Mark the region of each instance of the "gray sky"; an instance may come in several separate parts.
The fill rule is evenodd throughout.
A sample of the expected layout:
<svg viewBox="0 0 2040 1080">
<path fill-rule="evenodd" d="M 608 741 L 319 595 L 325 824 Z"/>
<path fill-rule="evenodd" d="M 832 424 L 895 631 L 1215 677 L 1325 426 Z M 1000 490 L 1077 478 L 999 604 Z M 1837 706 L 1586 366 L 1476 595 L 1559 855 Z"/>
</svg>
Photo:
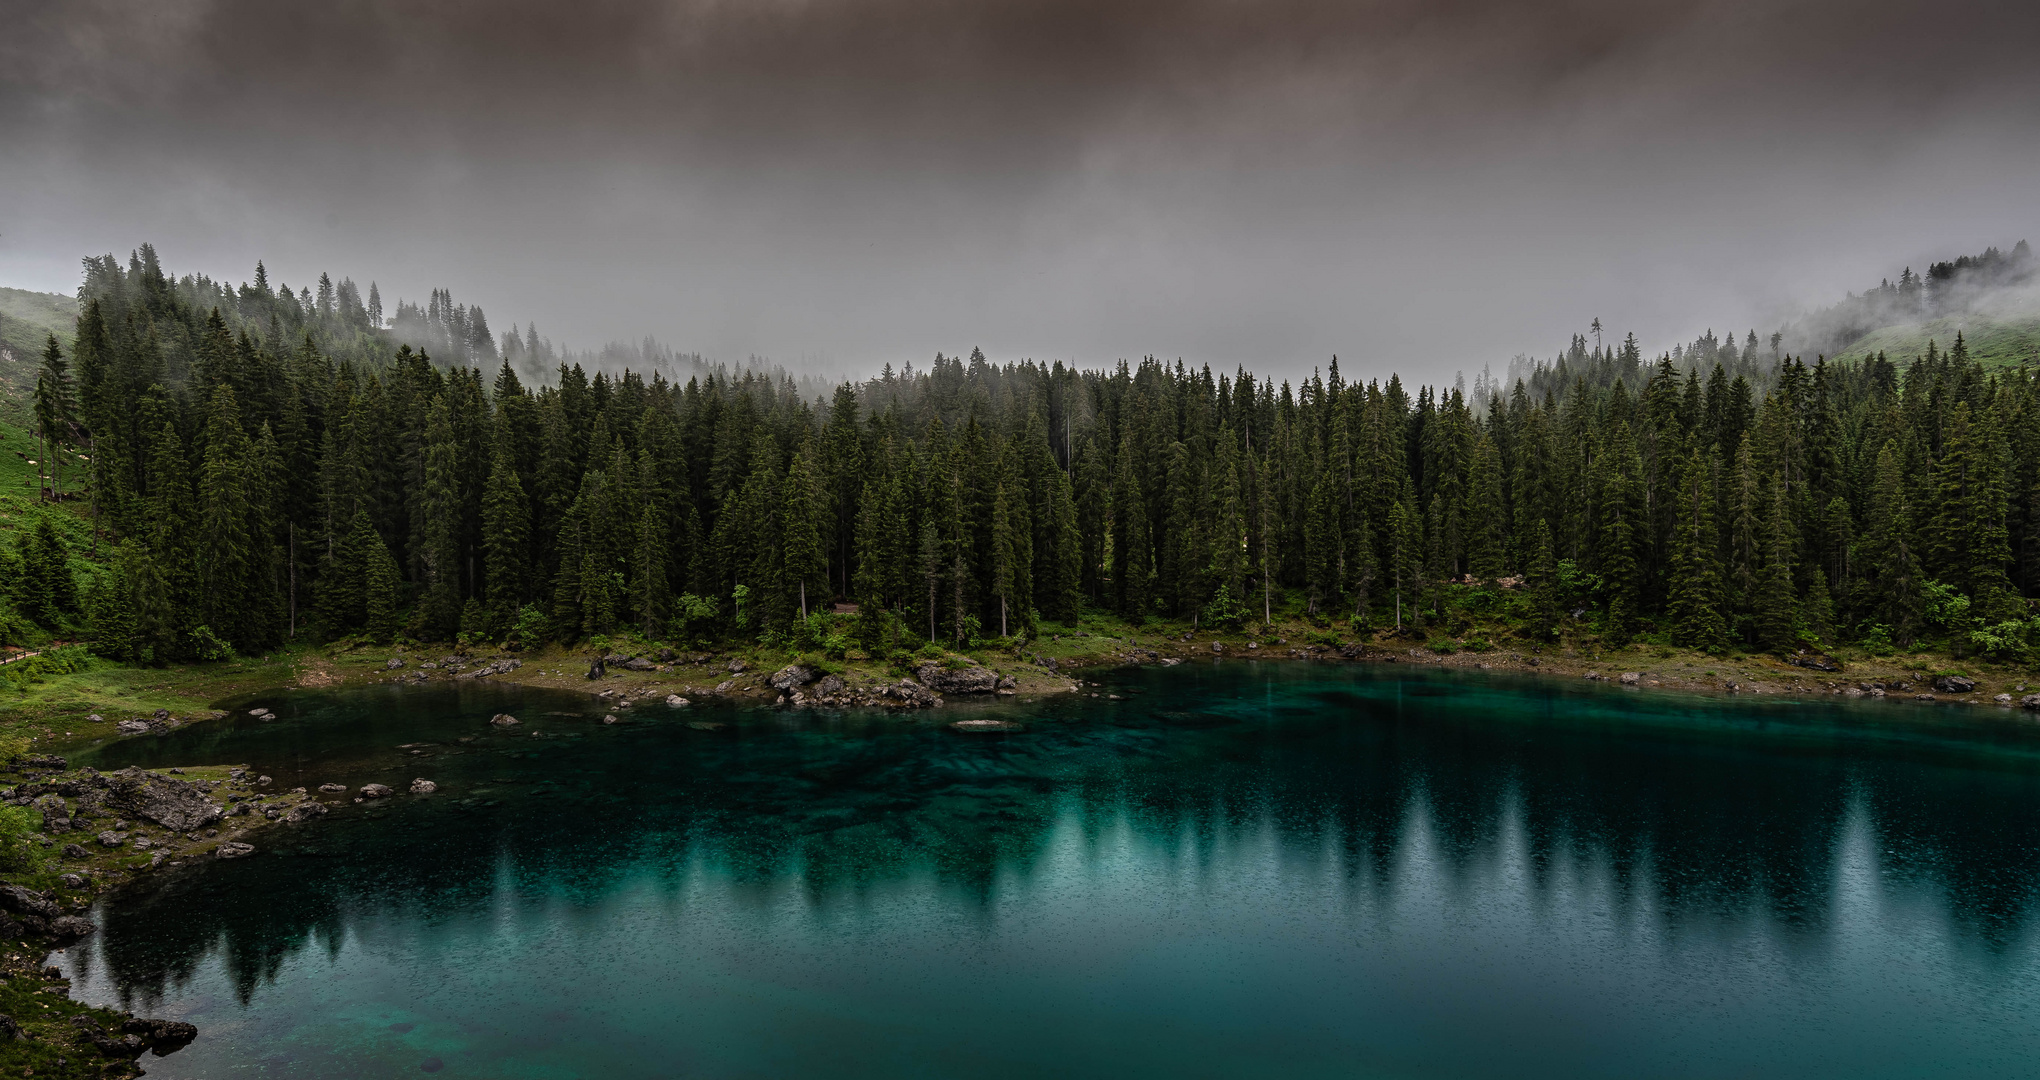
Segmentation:
<svg viewBox="0 0 2040 1080">
<path fill-rule="evenodd" d="M 244 280 L 258 257 L 294 287 L 328 270 L 415 300 L 435 286 L 579 347 L 646 334 L 724 360 L 754 354 L 846 373 L 981 345 L 990 356 L 1103 362 L 1146 354 L 1295 375 L 1337 353 L 1348 372 L 1438 377 L 1556 348 L 1595 317 L 1657 349 L 1709 327 L 1766 330 L 1794 302 L 1824 301 L 1930 259 L 2040 235 L 2040 4 L 1826 0 L 1762 3 L 1677 0 L 743 0 L 447 0 L 0 0 L 0 285 L 72 291 L 80 257 L 154 242 L 172 268 Z"/>
</svg>

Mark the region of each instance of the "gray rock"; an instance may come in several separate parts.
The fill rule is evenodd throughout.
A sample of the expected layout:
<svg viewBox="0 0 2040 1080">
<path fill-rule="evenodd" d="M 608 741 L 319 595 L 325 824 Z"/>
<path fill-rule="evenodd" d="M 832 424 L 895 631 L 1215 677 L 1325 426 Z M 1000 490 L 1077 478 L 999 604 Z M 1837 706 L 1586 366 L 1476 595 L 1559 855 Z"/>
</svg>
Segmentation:
<svg viewBox="0 0 2040 1080">
<path fill-rule="evenodd" d="M 83 889 L 86 885 L 86 880 L 83 876 L 76 873 L 67 873 L 60 876 L 59 880 L 66 887 L 74 890 Z"/>
<path fill-rule="evenodd" d="M 324 793 L 337 794 L 346 792 L 348 790 L 346 786 L 338 783 L 321 784 L 318 790 Z"/>
<path fill-rule="evenodd" d="M 1622 685 L 1638 685 L 1640 682 L 1640 673 L 1636 672 L 1625 672 L 1620 674 L 1619 679 Z"/>
<path fill-rule="evenodd" d="M 53 833 L 69 832 L 71 826 L 69 808 L 61 795 L 54 793 L 47 793 L 35 798 L 31 806 L 41 814 L 45 831 Z"/>
<path fill-rule="evenodd" d="M 795 664 L 786 667 L 770 676 L 767 681 L 772 688 L 784 691 L 805 685 L 815 680 L 817 672 L 803 665 Z"/>
<path fill-rule="evenodd" d="M 665 703 L 667 706 L 676 708 L 686 706 L 690 703 L 689 700 L 676 694 L 666 696 Z"/>
<path fill-rule="evenodd" d="M 150 725 L 144 721 L 137 719 L 133 720 L 122 720 L 117 725 L 118 732 L 123 735 L 131 735 L 145 733 L 150 730 Z"/>
<path fill-rule="evenodd" d="M 184 1022 L 142 1018 L 127 1018 L 122 1026 L 122 1030 L 129 1035 L 140 1038 L 157 1052 L 158 1056 L 164 1056 L 195 1039 L 198 1031 L 194 1025 Z"/>
<path fill-rule="evenodd" d="M 940 693 L 990 693 L 997 689 L 998 675 L 988 668 L 975 665 L 949 670 L 938 662 L 930 660 L 922 663 L 914 669 L 915 678 L 923 685 Z"/>
<path fill-rule="evenodd" d="M 329 812 L 325 805 L 315 800 L 306 800 L 292 807 L 284 816 L 287 821 L 294 824 L 324 816 Z"/>
<path fill-rule="evenodd" d="M 2001 693 L 1994 696 L 1993 701 L 1998 704 L 2004 706 L 2010 706 L 2013 702 L 2012 696 L 2008 693 Z"/>
<path fill-rule="evenodd" d="M 94 932 L 95 926 L 89 918 L 75 915 L 64 915 L 51 920 L 50 929 L 52 934 L 59 939 L 72 939 L 84 937 Z"/>
<path fill-rule="evenodd" d="M 613 725 L 619 722 L 618 717 L 614 714 L 607 714 L 602 718 L 602 723 L 606 725 Z"/>
<path fill-rule="evenodd" d="M 521 660 L 514 658 L 502 658 L 472 670 L 460 672 L 455 678 L 470 680 L 511 672 L 521 667 Z"/>
<path fill-rule="evenodd" d="M 831 674 L 822 677 L 814 686 L 814 693 L 820 698 L 832 698 L 846 690 L 847 683 L 839 675 Z"/>
<path fill-rule="evenodd" d="M 438 789 L 436 783 L 427 779 L 415 778 L 408 789 L 410 793 L 416 795 L 432 794 Z"/>
<path fill-rule="evenodd" d="M 395 670 L 404 667 L 404 659 L 393 657 L 388 660 L 385 666 L 385 670 Z"/>
<path fill-rule="evenodd" d="M 232 841 L 226 841 L 217 846 L 215 854 L 218 859 L 233 859 L 245 857 L 254 853 L 255 849 L 253 845 L 242 842 Z"/>
<path fill-rule="evenodd" d="M 19 885 L 0 885 L 0 908 L 17 915 L 30 916 L 42 919 L 54 919 L 62 913 L 55 903 L 45 895 Z"/>
<path fill-rule="evenodd" d="M 177 832 L 188 832 L 215 823 L 222 815 L 222 808 L 205 797 L 206 789 L 197 783 L 160 776 L 132 767 L 107 776 L 106 805 L 113 810 L 151 821 Z"/>
<path fill-rule="evenodd" d="M 86 858 L 90 856 L 89 850 L 77 844 L 65 844 L 62 850 L 63 856 L 67 858 Z"/>
<path fill-rule="evenodd" d="M 1935 690 L 1945 693 L 1968 693 L 1975 689 L 1977 683 L 1974 679 L 1962 676 L 1950 675 L 1944 675 L 1934 679 L 1933 684 Z"/>
<path fill-rule="evenodd" d="M 889 703 L 912 708 L 938 706 L 942 700 L 927 687 L 909 678 L 903 678 L 896 685 L 885 688 L 884 694 Z"/>
<path fill-rule="evenodd" d="M 606 668 L 603 660 L 599 657 L 593 661 L 585 678 L 592 680 L 603 678 L 606 674 Z"/>
<path fill-rule="evenodd" d="M 90 714 L 85 718 L 87 722 L 94 723 L 104 722 L 104 718 L 99 714 Z"/>
<path fill-rule="evenodd" d="M 746 670 L 746 666 L 742 660 L 731 660 L 727 666 L 727 670 L 732 674 L 741 674 Z"/>
<path fill-rule="evenodd" d="M 386 785 L 372 783 L 362 786 L 359 790 L 362 797 L 368 799 L 374 799 L 386 797 L 393 794 L 393 789 Z"/>
<path fill-rule="evenodd" d="M 517 718 L 507 713 L 499 713 L 492 717 L 490 723 L 495 726 L 502 727 L 516 726 L 520 723 Z"/>
<path fill-rule="evenodd" d="M 96 838 L 101 845 L 110 848 L 117 848 L 126 842 L 128 836 L 127 832 L 109 830 L 100 832 Z"/>
<path fill-rule="evenodd" d="M 2040 693 L 2034 693 L 2022 697 L 2019 702 L 2022 707 L 2031 710 L 2040 710 Z"/>
<path fill-rule="evenodd" d="M 8 1016 L 0 1015 L 0 1042 L 26 1041 L 28 1037 L 20 1027 L 18 1023 Z"/>
<path fill-rule="evenodd" d="M 658 666 L 654 661 L 644 658 L 634 657 L 623 662 L 622 666 L 629 670 L 643 672 L 655 670 Z"/>
</svg>

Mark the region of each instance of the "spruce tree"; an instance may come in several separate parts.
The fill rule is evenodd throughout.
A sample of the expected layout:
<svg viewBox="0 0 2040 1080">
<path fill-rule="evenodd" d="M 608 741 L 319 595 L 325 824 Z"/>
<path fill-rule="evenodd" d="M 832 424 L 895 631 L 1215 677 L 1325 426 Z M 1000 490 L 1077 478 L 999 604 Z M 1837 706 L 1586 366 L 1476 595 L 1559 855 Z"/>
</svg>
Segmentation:
<svg viewBox="0 0 2040 1080">
<path fill-rule="evenodd" d="M 364 633 L 377 643 L 389 643 L 397 633 L 402 584 L 400 567 L 379 534 L 370 529 L 365 539 L 366 570 L 362 585 L 364 604 Z"/>
<path fill-rule="evenodd" d="M 257 555 L 261 542 L 256 506 L 250 496 L 251 445 L 241 425 L 238 403 L 232 387 L 223 383 L 214 388 L 205 436 L 205 454 L 200 478 L 198 525 L 204 540 L 197 546 L 199 603 L 198 621 L 220 639 L 245 652 L 264 644 L 257 620 L 251 618 L 260 599 L 257 587 L 260 571 Z"/>
<path fill-rule="evenodd" d="M 1798 614 L 1794 583 L 1793 534 L 1789 506 L 1789 495 L 1784 475 L 1778 472 L 1770 480 L 1771 496 L 1764 531 L 1764 564 L 1760 572 L 1755 609 L 1755 628 L 1758 646 L 1767 650 L 1782 651 L 1795 646 Z"/>
<path fill-rule="evenodd" d="M 795 455 L 787 475 L 784 518 L 785 576 L 794 595 L 790 598 L 804 621 L 812 608 L 818 608 L 826 602 L 828 590 L 828 552 L 824 545 L 826 531 L 834 528 L 824 480 L 810 444 Z"/>
<path fill-rule="evenodd" d="M 665 558 L 668 547 L 664 521 L 654 505 L 647 502 L 640 517 L 632 563 L 632 597 L 637 629 L 648 639 L 658 639 L 664 635 L 671 608 L 671 594 Z"/>
<path fill-rule="evenodd" d="M 1904 646 L 1912 645 L 1924 623 L 1924 577 L 1916 544 L 1904 463 L 1895 439 L 1887 439 L 1877 456 L 1873 486 L 1868 496 L 1868 525 L 1865 536 L 1863 558 L 1866 573 L 1860 585 L 1863 596 L 1859 603 L 1870 623 L 1886 627 L 1893 641 Z"/>
<path fill-rule="evenodd" d="M 500 618 L 508 618 L 533 597 L 530 581 L 530 506 L 526 494 L 507 449 L 499 444 L 484 493 L 482 510 L 485 577 L 488 584 L 488 607 Z"/>
<path fill-rule="evenodd" d="M 1684 487 L 1675 506 L 1677 515 L 1670 567 L 1670 586 L 1667 612 L 1673 623 L 1674 640 L 1686 646 L 1715 652 L 1726 645 L 1727 623 L 1721 611 L 1721 582 L 1719 570 L 1719 540 L 1713 516 L 1715 497 L 1707 480 L 1709 471 L 1696 450 L 1688 465 Z"/>
</svg>

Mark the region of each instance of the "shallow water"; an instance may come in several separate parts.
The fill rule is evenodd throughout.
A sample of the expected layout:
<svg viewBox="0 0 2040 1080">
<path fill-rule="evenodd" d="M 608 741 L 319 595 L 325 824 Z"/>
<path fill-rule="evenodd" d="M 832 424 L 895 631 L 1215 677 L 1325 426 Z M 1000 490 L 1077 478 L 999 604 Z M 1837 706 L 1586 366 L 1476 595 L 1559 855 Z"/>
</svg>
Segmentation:
<svg viewBox="0 0 2040 1080">
<path fill-rule="evenodd" d="M 763 1077 L 767 1076 L 1998 1077 L 2040 1072 L 2040 960 L 2031 926 L 2040 867 L 2040 726 L 1997 711 L 1863 702 L 1726 700 L 1380 667 L 1234 662 L 1131 671 L 1106 680 L 1112 694 L 1002 709 L 1026 730 L 966 736 L 943 727 L 959 710 L 923 715 L 643 708 L 609 728 L 589 696 L 492 686 L 381 688 L 264 697 L 280 720 L 233 719 L 99 750 L 95 766 L 246 762 L 287 786 L 436 779 L 440 793 L 337 812 L 321 823 L 264 837 L 260 856 L 179 874 L 101 906 L 102 932 L 62 957 L 80 997 L 197 1023 L 199 1041 L 147 1066 L 152 1077 Z M 505 709 L 526 720 L 512 735 L 485 723 Z"/>
</svg>

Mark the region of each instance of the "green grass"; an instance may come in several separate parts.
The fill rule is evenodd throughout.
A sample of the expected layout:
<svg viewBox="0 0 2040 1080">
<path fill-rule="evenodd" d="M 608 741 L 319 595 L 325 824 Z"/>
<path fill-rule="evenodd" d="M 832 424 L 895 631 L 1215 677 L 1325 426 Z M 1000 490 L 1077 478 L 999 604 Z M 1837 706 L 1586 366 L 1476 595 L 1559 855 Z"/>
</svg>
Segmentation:
<svg viewBox="0 0 2040 1080">
<path fill-rule="evenodd" d="M 17 424 L 25 424 L 46 337 L 54 332 L 68 357 L 75 336 L 76 300 L 67 296 L 0 287 L 0 419 Z"/>
<path fill-rule="evenodd" d="M 1987 368 L 2009 368 L 2024 363 L 2040 363 L 2040 317 L 2000 320 L 1972 314 L 1946 316 L 1924 322 L 1893 325 L 1874 331 L 1829 359 L 1846 362 L 1874 357 L 1880 350 L 1901 369 L 1926 351 L 1930 339 L 1945 353 L 1960 331 L 1973 358 Z"/>
</svg>

